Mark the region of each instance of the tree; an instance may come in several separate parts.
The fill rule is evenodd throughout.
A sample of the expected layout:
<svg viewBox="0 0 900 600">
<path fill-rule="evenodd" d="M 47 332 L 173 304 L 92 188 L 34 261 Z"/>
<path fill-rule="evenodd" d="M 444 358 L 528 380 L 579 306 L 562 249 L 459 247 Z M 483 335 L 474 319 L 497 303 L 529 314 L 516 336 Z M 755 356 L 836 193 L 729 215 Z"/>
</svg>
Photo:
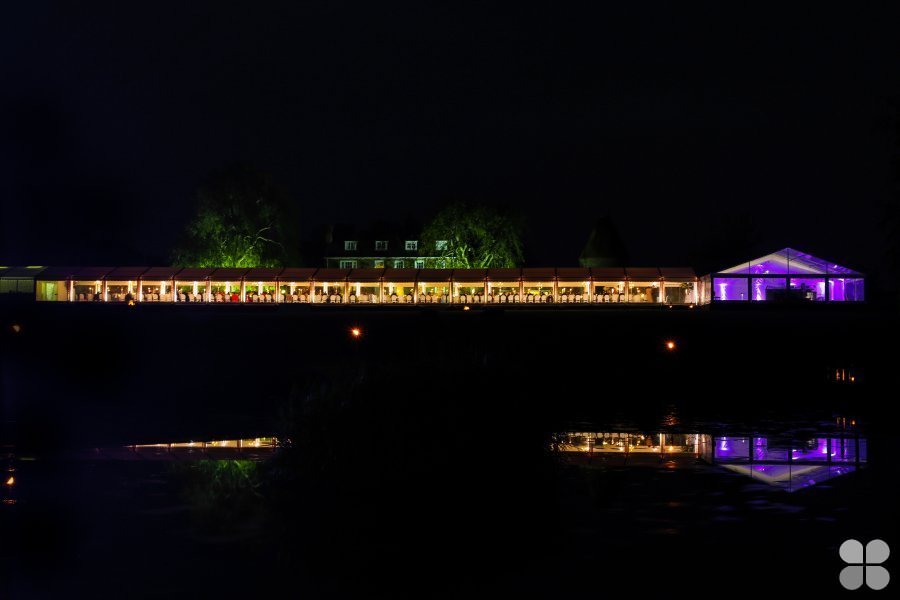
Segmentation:
<svg viewBox="0 0 900 600">
<path fill-rule="evenodd" d="M 456 202 L 444 207 L 424 229 L 421 236 L 422 244 L 420 252 L 428 256 L 438 255 L 440 263 L 447 268 L 482 268 L 519 266 L 523 263 L 522 222 L 520 218 L 507 212 L 483 205 L 470 205 L 464 202 Z"/>
<path fill-rule="evenodd" d="M 292 244 L 285 243 L 291 232 L 288 206 L 284 191 L 272 183 L 270 177 L 247 164 L 233 164 L 213 173 L 198 190 L 196 215 L 186 228 L 182 241 L 173 252 L 173 263 L 178 266 L 211 267 L 268 267 L 282 265 Z"/>
</svg>

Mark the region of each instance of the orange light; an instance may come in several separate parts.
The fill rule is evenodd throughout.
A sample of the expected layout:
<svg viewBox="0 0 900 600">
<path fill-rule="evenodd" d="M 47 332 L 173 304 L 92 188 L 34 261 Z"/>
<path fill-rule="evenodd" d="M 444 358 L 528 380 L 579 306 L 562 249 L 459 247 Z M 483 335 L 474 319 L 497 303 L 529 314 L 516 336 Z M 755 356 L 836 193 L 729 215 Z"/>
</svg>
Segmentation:
<svg viewBox="0 0 900 600">
<path fill-rule="evenodd" d="M 671 340 L 668 340 L 665 345 L 667 350 L 671 351 L 675 351 L 676 346 L 675 342 Z"/>
<path fill-rule="evenodd" d="M 850 382 L 855 382 L 855 376 L 851 376 L 850 378 Z"/>
<path fill-rule="evenodd" d="M 355 327 L 350 330 L 351 335 L 355 338 L 359 338 L 360 337 L 362 332 L 360 328 L 356 327 Z"/>
<path fill-rule="evenodd" d="M 470 307 L 468 306 L 464 306 L 463 309 L 465 311 L 469 311 L 470 309 Z"/>
<path fill-rule="evenodd" d="M 11 476 L 7 479 L 6 484 L 8 486 L 12 486 L 15 484 L 15 480 L 14 476 Z"/>
</svg>

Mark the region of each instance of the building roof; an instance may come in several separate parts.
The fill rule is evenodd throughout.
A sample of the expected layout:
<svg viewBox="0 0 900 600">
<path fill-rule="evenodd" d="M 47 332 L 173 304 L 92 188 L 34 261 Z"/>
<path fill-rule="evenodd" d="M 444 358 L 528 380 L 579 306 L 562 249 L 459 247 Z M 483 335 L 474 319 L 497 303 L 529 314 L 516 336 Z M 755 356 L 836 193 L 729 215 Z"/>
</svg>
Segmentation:
<svg viewBox="0 0 900 600">
<path fill-rule="evenodd" d="M 603 216 L 598 219 L 588 238 L 579 258 L 580 265 L 584 267 L 608 267 L 623 266 L 627 263 L 628 257 L 627 250 L 612 219 L 608 216 Z"/>
<path fill-rule="evenodd" d="M 413 250 L 406 250 L 405 241 L 420 241 L 421 225 L 411 221 L 400 222 L 386 222 L 376 223 L 369 227 L 362 227 L 346 224 L 337 224 L 330 226 L 326 239 L 324 253 L 325 257 L 335 259 L 345 258 L 349 259 L 362 257 L 379 258 L 407 258 L 418 257 L 420 253 L 420 248 Z M 353 250 L 345 250 L 344 241 L 357 241 L 357 248 Z M 387 241 L 387 249 L 375 249 L 375 241 Z"/>
</svg>

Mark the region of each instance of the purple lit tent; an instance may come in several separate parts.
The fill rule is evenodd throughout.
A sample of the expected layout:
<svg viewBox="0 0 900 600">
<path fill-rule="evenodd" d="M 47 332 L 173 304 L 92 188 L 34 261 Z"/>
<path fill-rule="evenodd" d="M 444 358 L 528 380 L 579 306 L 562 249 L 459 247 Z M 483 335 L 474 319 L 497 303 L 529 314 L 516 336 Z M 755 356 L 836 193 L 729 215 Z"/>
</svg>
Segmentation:
<svg viewBox="0 0 900 600">
<path fill-rule="evenodd" d="M 701 281 L 701 301 L 705 303 L 738 301 L 761 302 L 800 300 L 824 302 L 856 302 L 864 300 L 864 275 L 856 271 L 790 248 L 786 248 L 706 276 Z"/>
</svg>

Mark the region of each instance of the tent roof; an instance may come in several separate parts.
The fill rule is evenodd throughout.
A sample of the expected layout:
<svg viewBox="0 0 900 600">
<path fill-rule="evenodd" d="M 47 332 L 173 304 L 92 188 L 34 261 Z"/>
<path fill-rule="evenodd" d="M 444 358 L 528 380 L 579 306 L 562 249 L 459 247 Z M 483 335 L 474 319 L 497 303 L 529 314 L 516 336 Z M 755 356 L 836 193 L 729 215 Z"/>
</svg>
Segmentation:
<svg viewBox="0 0 900 600">
<path fill-rule="evenodd" d="M 479 281 L 484 281 L 487 273 L 487 269 L 453 269 L 453 280 L 456 281 L 470 282 Z"/>
<path fill-rule="evenodd" d="M 348 277 L 351 282 L 376 282 L 380 280 L 384 273 L 385 269 L 381 268 L 355 268 L 357 269 L 352 269 Z"/>
<path fill-rule="evenodd" d="M 825 275 L 829 274 L 858 276 L 863 275 L 856 271 L 794 249 L 786 248 L 717 272 L 729 274 L 762 274 L 819 275 Z"/>
<path fill-rule="evenodd" d="M 73 274 L 78 270 L 78 267 L 52 266 L 47 268 L 39 273 L 37 279 L 42 280 L 54 280 L 71 279 Z"/>
<path fill-rule="evenodd" d="M 152 267 L 140 276 L 142 280 L 163 280 L 172 279 L 176 273 L 180 270 L 179 267 Z"/>
<path fill-rule="evenodd" d="M 244 276 L 246 279 L 254 281 L 268 281 L 275 280 L 284 269 L 280 267 L 260 267 L 256 268 L 252 268 L 247 271 Z"/>
<path fill-rule="evenodd" d="M 322 282 L 341 281 L 345 281 L 351 269 L 329 268 L 321 268 L 316 271 L 315 276 L 316 281 Z"/>
<path fill-rule="evenodd" d="M 283 269 L 278 278 L 279 280 L 286 281 L 307 281 L 313 278 L 317 269 L 313 267 L 289 267 L 284 269 Z"/>
<path fill-rule="evenodd" d="M 113 270 L 105 277 L 110 280 L 135 280 L 141 276 L 145 272 L 150 268 L 143 265 L 143 267 L 118 267 Z"/>
<path fill-rule="evenodd" d="M 429 282 L 449 282 L 451 278 L 453 270 L 451 269 L 420 269 L 417 276 L 418 281 Z"/>
<path fill-rule="evenodd" d="M 591 267 L 591 275 L 594 280 L 614 280 L 612 281 L 624 280 L 625 276 L 625 269 L 621 267 Z"/>
<path fill-rule="evenodd" d="M 80 280 L 100 280 L 107 276 L 107 274 L 113 271 L 114 267 L 81 267 L 73 275 L 73 279 Z"/>
<path fill-rule="evenodd" d="M 556 272 L 555 268 L 549 267 L 540 267 L 538 268 L 523 268 L 522 273 L 523 279 L 527 281 L 546 281 L 551 280 L 556 277 Z"/>
<path fill-rule="evenodd" d="M 214 281 L 224 281 L 228 282 L 240 280 L 249 269 L 244 268 L 216 268 L 210 276 L 210 279 Z"/>
<path fill-rule="evenodd" d="M 661 267 L 660 271 L 663 277 L 669 279 L 696 279 L 696 274 L 692 268 L 688 267 Z"/>
<path fill-rule="evenodd" d="M 487 274 L 488 279 L 492 281 L 518 281 L 521 277 L 522 268 L 495 268 L 493 269 L 488 269 Z"/>
<path fill-rule="evenodd" d="M 208 279 L 207 278 L 211 275 L 215 269 L 211 268 L 197 268 L 189 267 L 183 269 L 177 273 L 176 279 L 185 281 L 188 280 L 195 281 Z"/>
<path fill-rule="evenodd" d="M 0 267 L 0 278 L 13 279 L 13 278 L 22 279 L 40 279 L 39 275 L 48 268 L 47 267 L 35 266 L 29 266 L 27 267 Z"/>
<path fill-rule="evenodd" d="M 581 281 L 585 281 L 590 278 L 590 269 L 586 267 L 582 267 L 578 268 L 557 268 L 557 278 L 570 281 L 576 280 Z"/>
<path fill-rule="evenodd" d="M 660 270 L 656 267 L 625 267 L 626 275 L 630 278 L 634 278 L 638 279 L 642 278 L 657 279 L 660 277 Z"/>
<path fill-rule="evenodd" d="M 414 282 L 417 276 L 417 269 L 412 269 L 388 268 L 384 270 L 384 280 L 388 282 Z"/>
</svg>

